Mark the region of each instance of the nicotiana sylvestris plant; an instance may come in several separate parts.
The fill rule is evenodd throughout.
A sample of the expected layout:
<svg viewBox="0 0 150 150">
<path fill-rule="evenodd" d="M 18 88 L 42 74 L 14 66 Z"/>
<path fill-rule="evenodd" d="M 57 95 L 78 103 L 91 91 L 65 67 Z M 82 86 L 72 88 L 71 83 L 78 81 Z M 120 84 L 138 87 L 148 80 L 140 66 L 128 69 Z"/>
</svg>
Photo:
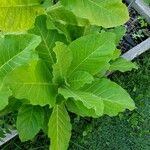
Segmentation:
<svg viewBox="0 0 150 150">
<path fill-rule="evenodd" d="M 16 125 L 19 136 L 22 141 L 31 140 L 41 129 L 47 134 L 50 139 L 50 150 L 67 150 L 71 134 L 71 126 L 69 112 L 74 113 L 80 116 L 97 118 L 105 115 L 114 116 L 126 109 L 132 110 L 135 108 L 135 104 L 127 92 L 117 84 L 106 77 L 107 71 L 119 71 L 123 72 L 132 70 L 136 65 L 120 57 L 120 50 L 116 48 L 125 31 L 123 24 L 128 21 L 128 10 L 121 0 L 60 0 L 56 2 L 48 0 L 0 0 L 0 88 L 0 108 L 1 112 L 11 112 L 17 109 L 18 113 Z"/>
</svg>

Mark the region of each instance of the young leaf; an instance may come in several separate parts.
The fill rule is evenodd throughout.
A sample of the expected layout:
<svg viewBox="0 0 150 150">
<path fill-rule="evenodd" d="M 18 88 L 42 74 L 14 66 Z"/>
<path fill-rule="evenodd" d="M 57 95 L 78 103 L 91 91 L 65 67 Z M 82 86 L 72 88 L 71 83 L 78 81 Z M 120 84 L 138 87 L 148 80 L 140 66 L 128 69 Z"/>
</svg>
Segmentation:
<svg viewBox="0 0 150 150">
<path fill-rule="evenodd" d="M 72 59 L 72 54 L 69 48 L 64 44 L 60 42 L 57 42 L 55 48 L 54 46 L 54 51 L 56 55 L 57 62 L 53 65 L 53 79 L 54 83 L 61 83 L 65 81 L 66 79 L 68 69 L 70 66 Z"/>
<path fill-rule="evenodd" d="M 106 33 L 88 35 L 80 38 L 72 42 L 69 46 L 69 47 L 72 52 L 73 56 L 73 60 L 69 69 L 69 73 L 68 76 L 70 76 L 77 71 L 84 71 L 88 72 L 93 75 L 99 72 L 104 69 L 104 65 L 105 67 L 109 62 L 111 59 L 115 49 L 115 45 L 114 43 L 115 39 L 115 35 L 112 33 L 108 33 L 104 32 Z"/>
<path fill-rule="evenodd" d="M 104 105 L 103 104 L 103 100 L 99 97 L 90 92 L 78 91 L 73 90 L 66 87 L 67 88 L 59 88 L 59 93 L 65 97 L 65 99 L 72 98 L 75 100 L 73 101 L 78 101 L 82 102 L 85 107 L 89 109 L 93 109 L 94 110 L 96 115 L 98 116 L 102 116 L 103 114 Z"/>
<path fill-rule="evenodd" d="M 11 74 L 7 76 L 6 81 L 6 82 L 10 87 L 13 93 L 13 96 L 18 99 L 28 99 L 32 105 L 39 105 L 44 106 L 48 104 L 50 105 L 50 107 L 54 106 L 55 103 L 56 91 L 57 93 L 56 86 L 52 84 L 52 76 L 45 64 L 40 61 L 34 60 L 36 61 L 32 61 L 29 65 L 23 66 L 20 67 L 14 70 Z"/>
<path fill-rule="evenodd" d="M 138 69 L 137 65 L 136 64 L 129 61 L 125 59 L 120 57 L 120 58 L 117 59 L 111 63 L 110 67 L 110 71 L 117 71 L 117 70 L 122 72 L 131 71 L 133 69 Z"/>
<path fill-rule="evenodd" d="M 128 11 L 127 7 L 122 3 L 122 0 L 81 0 L 83 1 L 77 0 L 60 0 L 61 4 L 64 5 L 65 8 L 72 11 L 76 16 L 87 19 L 89 20 L 90 24 L 95 25 L 101 26 L 107 28 L 118 26 L 123 24 L 128 21 L 129 18 Z"/>
<path fill-rule="evenodd" d="M 55 106 L 53 110 L 52 114 L 50 118 L 48 126 L 49 126 L 48 135 L 51 139 L 51 141 L 50 150 L 66 150 L 68 148 L 69 142 L 71 135 L 71 130 L 72 126 L 71 128 L 70 118 L 67 112 L 65 106 L 61 104 L 62 105 L 55 105 Z"/>
<path fill-rule="evenodd" d="M 97 118 L 100 116 L 96 115 L 95 110 L 91 108 L 92 109 L 89 109 L 86 107 L 84 105 L 81 101 L 75 101 L 71 99 L 69 99 L 68 101 L 67 99 L 66 105 L 68 110 L 71 112 L 83 117 L 90 117 Z"/>
<path fill-rule="evenodd" d="M 20 34 L 18 35 L 9 35 L 1 36 L 0 39 L 0 89 L 1 105 L 1 109 L 5 107 L 8 103 L 8 97 L 9 97 L 11 93 L 10 93 L 9 89 L 4 90 L 5 89 L 5 85 L 4 80 L 7 76 L 10 73 L 17 68 L 22 65 L 30 62 L 33 58 L 37 57 L 37 55 L 34 50 L 36 50 L 35 49 L 41 41 L 40 37 L 34 35 L 26 34 Z M 4 89 L 3 88 L 4 86 Z"/>
<path fill-rule="evenodd" d="M 27 1 L 21 0 L 16 0 L 10 1 L 4 0 L 0 0 L 0 30 L 8 32 L 18 32 L 25 31 L 32 27 L 34 23 L 36 17 L 41 14 L 44 13 L 44 9 L 41 7 L 40 6 L 40 2 L 41 4 L 42 0 L 29 0 L 31 1 L 25 0 Z"/>
<path fill-rule="evenodd" d="M 25 141 L 33 139 L 35 135 L 39 132 L 42 127 L 44 120 L 44 115 L 43 108 L 39 107 L 41 106 L 24 105 L 19 109 L 19 111 L 17 119 L 17 130 L 19 134 L 19 136 L 21 140 L 21 141 Z"/>
<path fill-rule="evenodd" d="M 61 33 L 60 35 L 56 30 L 48 30 L 46 26 L 46 16 L 42 15 L 42 16 L 37 17 L 35 25 L 35 28 L 29 31 L 31 33 L 38 35 L 42 38 L 42 41 L 40 45 L 38 46 L 36 50 L 38 51 L 40 58 L 41 58 L 47 63 L 50 68 L 51 68 L 52 64 L 54 64 L 55 60 L 54 58 L 55 54 L 54 55 L 53 49 L 55 45 L 56 40 L 57 41 L 60 41 L 66 43 L 65 36 L 64 37 Z"/>
<path fill-rule="evenodd" d="M 102 79 L 98 79 L 98 80 L 94 82 L 90 85 L 85 86 L 82 90 L 86 92 L 90 92 L 99 97 L 103 100 L 104 104 L 104 114 L 106 114 L 110 116 L 114 116 L 118 114 L 120 112 L 125 111 L 123 110 L 128 109 L 132 110 L 136 107 L 135 106 L 134 102 L 129 95 L 125 90 L 115 83 L 107 79 L 103 78 Z"/>
<path fill-rule="evenodd" d="M 91 82 L 95 80 L 94 79 L 92 75 L 87 72 L 83 71 L 78 71 L 76 72 L 71 76 L 70 77 L 68 80 L 68 82 L 70 85 L 70 87 L 76 90 L 82 87 L 86 84 L 88 84 L 93 83 Z"/>
</svg>

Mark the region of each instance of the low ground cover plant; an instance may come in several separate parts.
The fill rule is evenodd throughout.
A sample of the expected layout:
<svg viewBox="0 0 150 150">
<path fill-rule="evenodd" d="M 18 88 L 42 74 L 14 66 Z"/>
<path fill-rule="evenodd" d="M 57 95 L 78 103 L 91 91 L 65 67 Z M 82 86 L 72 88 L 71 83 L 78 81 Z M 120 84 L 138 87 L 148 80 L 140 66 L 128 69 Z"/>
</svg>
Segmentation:
<svg viewBox="0 0 150 150">
<path fill-rule="evenodd" d="M 106 74 L 111 71 L 119 71 L 123 72 L 132 70 L 133 68 L 137 68 L 135 64 L 128 61 L 120 57 L 121 52 L 117 47 L 120 40 L 125 33 L 125 29 L 121 25 L 128 21 L 129 17 L 127 7 L 123 4 L 121 0 L 114 0 L 110 1 L 106 0 L 101 1 L 89 0 L 62 0 L 56 1 L 44 0 L 34 0 L 26 1 L 15 0 L 11 1 L 1 1 L 0 10 L 0 28 L 1 32 L 0 37 L 0 108 L 1 112 L 8 112 L 18 109 L 18 115 L 16 125 L 19 136 L 22 141 L 31 140 L 41 129 L 50 137 L 50 150 L 66 150 L 68 146 L 71 135 L 71 126 L 69 112 L 74 113 L 80 116 L 97 118 L 104 115 L 114 116 L 127 109 L 132 110 L 136 108 L 133 100 L 127 92 L 117 84 L 108 79 Z"/>
<path fill-rule="evenodd" d="M 146 3 L 150 4 L 150 0 L 145 0 Z"/>
</svg>

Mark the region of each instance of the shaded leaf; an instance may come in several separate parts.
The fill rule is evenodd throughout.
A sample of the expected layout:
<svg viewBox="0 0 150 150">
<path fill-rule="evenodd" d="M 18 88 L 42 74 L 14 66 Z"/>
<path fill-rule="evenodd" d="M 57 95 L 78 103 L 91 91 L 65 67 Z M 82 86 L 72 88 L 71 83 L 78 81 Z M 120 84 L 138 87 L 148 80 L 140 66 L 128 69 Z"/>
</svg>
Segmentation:
<svg viewBox="0 0 150 150">
<path fill-rule="evenodd" d="M 19 134 L 19 136 L 21 140 L 21 141 L 25 141 L 33 139 L 35 135 L 39 132 L 42 127 L 42 125 L 44 121 L 44 114 L 43 109 L 39 106 L 25 105 L 21 107 L 18 114 L 17 121 L 17 130 Z"/>
</svg>

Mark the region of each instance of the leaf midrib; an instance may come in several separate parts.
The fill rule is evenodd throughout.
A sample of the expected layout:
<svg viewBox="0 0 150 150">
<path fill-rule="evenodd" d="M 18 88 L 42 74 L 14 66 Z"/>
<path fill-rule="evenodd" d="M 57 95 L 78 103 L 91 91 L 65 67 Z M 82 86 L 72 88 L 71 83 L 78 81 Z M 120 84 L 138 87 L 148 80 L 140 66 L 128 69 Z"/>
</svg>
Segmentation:
<svg viewBox="0 0 150 150">
<path fill-rule="evenodd" d="M 80 67 L 79 66 L 83 65 L 81 64 L 83 63 L 91 56 L 99 49 L 104 46 L 107 42 L 106 40 L 104 43 L 91 53 L 80 62 L 74 69 L 70 72 L 69 77 L 76 71 L 74 70 L 78 70 L 76 69 Z M 76 45 L 78 46 L 77 43 Z M 105 56 L 100 56 L 103 57 Z"/>
</svg>

